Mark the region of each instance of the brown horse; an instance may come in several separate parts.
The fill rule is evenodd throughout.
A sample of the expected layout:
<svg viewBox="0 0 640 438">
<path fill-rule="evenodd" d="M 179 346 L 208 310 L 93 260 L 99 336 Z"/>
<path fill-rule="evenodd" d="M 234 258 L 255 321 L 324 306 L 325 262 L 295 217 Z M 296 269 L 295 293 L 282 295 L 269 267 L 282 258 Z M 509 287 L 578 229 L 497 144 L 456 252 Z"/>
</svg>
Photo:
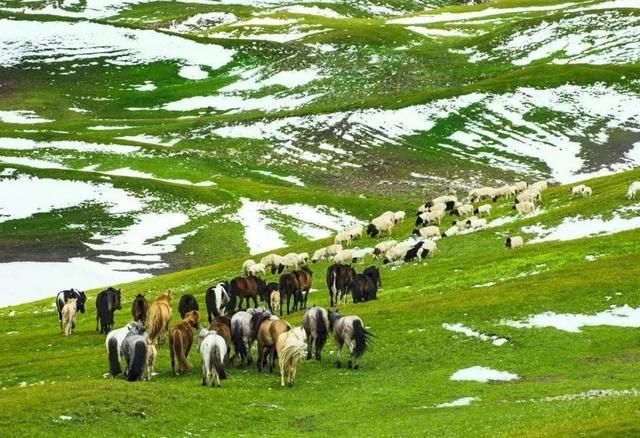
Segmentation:
<svg viewBox="0 0 640 438">
<path fill-rule="evenodd" d="M 313 275 L 312 271 L 306 266 L 299 270 L 294 272 L 298 282 L 298 303 L 301 309 L 305 309 L 307 305 L 307 297 L 312 285 Z M 298 308 L 294 300 L 294 311 Z"/>
<path fill-rule="evenodd" d="M 262 294 L 266 286 L 265 282 L 260 278 L 253 276 L 249 276 L 247 277 L 236 277 L 229 282 L 230 295 L 231 295 L 227 310 L 229 312 L 236 311 L 236 301 L 237 303 L 238 310 L 242 310 L 242 303 L 243 299 L 246 299 L 246 308 L 249 308 L 250 304 L 250 299 L 253 299 L 254 307 L 258 307 L 257 297 Z"/>
<path fill-rule="evenodd" d="M 209 328 L 210 331 L 215 331 L 224 339 L 227 346 L 227 358 L 228 358 L 232 343 L 231 340 L 231 319 L 227 316 L 222 315 L 214 318 L 211 322 Z"/>
<path fill-rule="evenodd" d="M 171 300 L 171 291 L 165 291 L 156 298 L 155 302 L 151 304 L 148 309 L 147 322 L 147 330 L 150 343 L 157 345 L 160 337 L 168 331 L 169 324 L 172 316 L 172 312 L 170 304 Z"/>
<path fill-rule="evenodd" d="M 148 311 L 148 304 L 146 299 L 143 294 L 138 294 L 135 298 L 133 302 L 131 311 L 132 315 L 134 321 L 139 321 L 145 323 Z"/>
<path fill-rule="evenodd" d="M 172 373 L 176 376 L 175 363 L 177 359 L 180 374 L 185 374 L 192 368 L 187 360 L 193 341 L 193 333 L 192 329 L 197 329 L 199 322 L 199 312 L 195 310 L 186 313 L 184 319 L 177 325 L 172 328 L 169 335 L 169 344 Z"/>
<path fill-rule="evenodd" d="M 275 360 L 275 346 L 279 335 L 291 329 L 291 327 L 289 323 L 265 312 L 259 320 L 255 322 L 256 330 L 258 359 L 257 364 L 258 371 L 261 371 L 265 366 L 268 359 L 270 358 L 269 365 L 269 371 L 273 372 Z"/>
</svg>

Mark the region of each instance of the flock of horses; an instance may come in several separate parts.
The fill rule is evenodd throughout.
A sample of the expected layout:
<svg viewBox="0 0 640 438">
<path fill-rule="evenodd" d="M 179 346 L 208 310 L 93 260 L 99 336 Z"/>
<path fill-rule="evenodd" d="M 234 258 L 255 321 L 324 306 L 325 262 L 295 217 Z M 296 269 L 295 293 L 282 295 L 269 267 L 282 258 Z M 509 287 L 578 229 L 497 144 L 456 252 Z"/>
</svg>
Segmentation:
<svg viewBox="0 0 640 438">
<path fill-rule="evenodd" d="M 171 328 L 172 312 L 170 291 L 163 292 L 150 304 L 142 293 L 136 296 L 131 305 L 132 322 L 114 330 L 114 313 L 122 308 L 121 290 L 109 287 L 96 295 L 96 331 L 106 335 L 106 345 L 110 374 L 115 377 L 123 374 L 128 381 L 152 380 L 159 346 L 168 343 L 172 373 L 177 376 L 189 373 L 192 367 L 188 359 L 190 351 L 196 342 L 202 361 L 202 385 L 220 386 L 220 381 L 228 377 L 226 369 L 229 365 L 249 366 L 253 363 L 252 348 L 257 343 L 257 369 L 273 372 L 277 360 L 283 386 L 294 385 L 298 362 L 304 358 L 321 360 L 322 351 L 332 333 L 336 346 L 336 366 L 341 367 L 341 350 L 346 346 L 349 351 L 348 367 L 358 369 L 361 356 L 370 349 L 373 336 L 357 315 L 344 316 L 318 306 L 307 307 L 307 300 L 313 284 L 313 273 L 306 265 L 294 271 L 282 273 L 276 282 L 269 283 L 257 276 L 240 276 L 228 281 L 220 282 L 206 290 L 204 298 L 209 327 L 201 327 L 200 306 L 195 296 L 187 294 L 181 296 L 178 307 L 181 320 Z M 333 264 L 327 269 L 326 278 L 330 307 L 346 301 L 348 294 L 352 294 L 354 303 L 375 299 L 381 283 L 379 270 L 372 265 L 359 274 L 351 265 Z M 71 289 L 59 292 L 56 299 L 61 329 L 68 336 L 75 327 L 76 312 L 84 313 L 87 296 L 83 291 Z M 286 304 L 287 315 L 304 308 L 302 327 L 294 327 L 281 318 Z M 258 300 L 266 303 L 264 307 L 259 306 Z"/>
</svg>

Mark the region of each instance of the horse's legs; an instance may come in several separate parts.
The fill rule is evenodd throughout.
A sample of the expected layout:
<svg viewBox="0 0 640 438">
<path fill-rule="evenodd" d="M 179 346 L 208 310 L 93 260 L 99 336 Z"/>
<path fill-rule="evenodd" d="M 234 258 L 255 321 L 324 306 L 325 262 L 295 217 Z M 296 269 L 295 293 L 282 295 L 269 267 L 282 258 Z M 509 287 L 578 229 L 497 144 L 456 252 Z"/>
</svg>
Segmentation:
<svg viewBox="0 0 640 438">
<path fill-rule="evenodd" d="M 307 335 L 308 339 L 307 346 L 308 344 L 306 360 L 310 360 L 312 357 L 312 347 L 314 339 L 311 335 Z"/>
<path fill-rule="evenodd" d="M 338 341 L 340 340 L 336 339 L 336 367 L 339 368 L 341 367 L 340 359 L 342 347 L 343 347 L 343 341 Z"/>
<path fill-rule="evenodd" d="M 320 342 L 318 342 L 317 338 L 314 339 L 315 345 L 315 350 L 316 348 L 315 356 L 316 360 L 320 361 L 321 359 L 321 353 L 323 346 Z"/>
<path fill-rule="evenodd" d="M 202 386 L 206 386 L 208 385 L 207 381 L 208 375 L 206 367 L 203 361 L 202 370 Z"/>
<path fill-rule="evenodd" d="M 258 307 L 258 303 L 257 298 L 256 296 L 253 296 L 254 307 L 256 308 Z"/>
<path fill-rule="evenodd" d="M 294 385 L 297 371 L 297 362 L 293 362 L 292 365 L 291 369 L 292 375 L 291 379 L 290 384 L 292 387 Z"/>
</svg>

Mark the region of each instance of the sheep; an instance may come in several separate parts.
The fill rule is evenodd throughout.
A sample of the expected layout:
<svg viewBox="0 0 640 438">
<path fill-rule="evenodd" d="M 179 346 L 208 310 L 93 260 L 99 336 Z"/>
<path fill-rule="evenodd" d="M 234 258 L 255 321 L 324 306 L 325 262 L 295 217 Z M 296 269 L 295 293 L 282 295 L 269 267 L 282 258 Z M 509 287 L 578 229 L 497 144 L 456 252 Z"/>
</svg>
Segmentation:
<svg viewBox="0 0 640 438">
<path fill-rule="evenodd" d="M 334 256 L 343 250 L 343 248 L 341 244 L 332 244 L 334 245 L 330 245 L 325 248 L 325 258 L 328 259 Z"/>
<path fill-rule="evenodd" d="M 482 216 L 490 216 L 492 208 L 493 207 L 489 204 L 485 204 L 477 207 L 473 212 L 475 215 Z"/>
<path fill-rule="evenodd" d="M 524 239 L 520 236 L 514 236 L 512 237 L 508 237 L 505 241 L 505 247 L 509 249 L 521 248 L 524 244 Z"/>
<path fill-rule="evenodd" d="M 526 182 L 522 181 L 518 181 L 513 184 L 514 190 L 515 188 L 515 193 L 520 193 L 524 191 L 528 188 L 528 184 Z"/>
<path fill-rule="evenodd" d="M 352 240 L 352 239 L 351 235 L 347 232 L 346 231 L 342 231 L 342 232 L 337 233 L 334 239 L 334 243 L 337 244 L 341 244 L 350 245 Z"/>
<path fill-rule="evenodd" d="M 636 182 L 632 182 L 628 189 L 627 196 L 626 194 L 627 199 L 634 199 L 636 195 L 637 192 L 640 191 L 640 181 L 634 181 Z"/>
<path fill-rule="evenodd" d="M 266 268 L 264 264 L 260 263 L 254 263 L 254 264 L 250 266 L 247 270 L 245 275 L 249 275 L 258 276 L 258 274 L 260 274 L 264 275 L 265 273 Z"/>
<path fill-rule="evenodd" d="M 380 215 L 376 218 L 381 219 L 387 218 L 395 221 L 395 213 L 391 211 L 386 211 Z"/>
<path fill-rule="evenodd" d="M 404 221 L 406 214 L 404 211 L 396 211 L 394 214 L 394 220 L 396 224 Z"/>
<path fill-rule="evenodd" d="M 354 263 L 358 263 L 364 260 L 365 258 L 368 254 L 372 254 L 373 250 L 370 248 L 367 248 L 363 249 L 356 249 L 352 250 L 352 262 Z"/>
<path fill-rule="evenodd" d="M 449 229 L 442 233 L 441 237 L 443 238 L 457 235 L 459 231 L 458 227 L 454 225 L 455 226 L 451 226 Z"/>
<path fill-rule="evenodd" d="M 292 272 L 298 269 L 300 264 L 300 261 L 298 257 L 298 254 L 294 253 L 289 253 L 282 257 L 281 257 L 278 270 L 279 273 L 286 271 Z"/>
<path fill-rule="evenodd" d="M 364 233 L 364 226 L 361 224 L 353 224 L 344 230 L 343 233 L 345 233 L 349 235 L 351 239 L 351 240 L 355 240 L 357 238 L 362 238 L 362 237 Z"/>
<path fill-rule="evenodd" d="M 468 219 L 466 222 L 467 227 L 474 231 L 481 230 L 487 228 L 488 224 L 486 219 L 475 218 L 473 219 Z"/>
<path fill-rule="evenodd" d="M 495 190 L 493 198 L 492 198 L 495 203 L 498 199 L 507 199 L 516 194 L 516 190 L 514 186 L 508 185 L 503 185 Z"/>
<path fill-rule="evenodd" d="M 469 193 L 469 199 L 473 202 L 479 200 L 492 199 L 495 195 L 495 189 L 491 187 L 483 187 L 471 190 Z"/>
<path fill-rule="evenodd" d="M 516 203 L 525 202 L 532 202 L 541 201 L 542 197 L 540 191 L 536 189 L 530 188 L 516 196 Z"/>
<path fill-rule="evenodd" d="M 451 211 L 450 215 L 457 215 L 461 217 L 466 217 L 470 216 L 474 214 L 474 210 L 473 205 L 469 204 L 465 204 L 459 207 L 458 207 Z"/>
<path fill-rule="evenodd" d="M 353 260 L 353 251 L 351 250 L 343 250 L 337 254 L 333 257 L 333 262 L 337 264 L 351 264 Z"/>
<path fill-rule="evenodd" d="M 423 243 L 422 248 L 426 251 L 428 251 L 426 256 L 432 257 L 434 256 L 436 251 L 437 251 L 437 245 L 435 241 L 431 240 L 424 240 Z"/>
<path fill-rule="evenodd" d="M 535 204 L 532 202 L 528 201 L 524 201 L 517 204 L 515 204 L 513 208 L 516 209 L 519 214 L 524 215 L 534 212 L 535 208 Z"/>
<path fill-rule="evenodd" d="M 592 194 L 592 190 L 590 187 L 586 186 L 585 187 L 582 192 L 582 196 L 588 198 L 590 198 Z"/>
<path fill-rule="evenodd" d="M 462 231 L 467 228 L 466 224 L 466 220 L 457 220 L 452 222 L 452 227 L 455 227 L 459 230 L 457 231 Z"/>
<path fill-rule="evenodd" d="M 406 252 L 403 258 L 403 262 L 408 262 L 412 261 L 417 258 L 420 262 L 421 261 L 426 250 L 423 249 L 424 242 L 420 241 L 417 243 Z"/>
<path fill-rule="evenodd" d="M 298 254 L 298 257 L 300 265 L 308 265 L 309 255 L 307 252 L 303 252 Z"/>
<path fill-rule="evenodd" d="M 437 203 L 430 207 L 429 207 L 428 211 L 431 212 L 432 212 L 443 211 L 441 212 L 447 211 L 448 207 L 447 204 L 443 203 Z M 450 205 L 454 205 L 456 203 L 454 203 Z"/>
<path fill-rule="evenodd" d="M 416 220 L 415 226 L 437 224 L 439 225 L 444 217 L 445 211 L 436 211 L 432 212 L 421 213 Z"/>
<path fill-rule="evenodd" d="M 454 203 L 458 200 L 456 196 L 454 195 L 442 195 L 444 196 L 437 197 L 426 203 L 426 207 L 431 207 L 436 204 L 441 203 L 447 204 L 448 203 Z"/>
<path fill-rule="evenodd" d="M 428 238 L 435 239 L 435 238 L 440 236 L 440 231 L 438 226 L 429 226 L 422 228 L 418 229 L 414 229 L 413 234 L 417 236 L 419 236 L 423 238 Z"/>
<path fill-rule="evenodd" d="M 321 260 L 325 259 L 326 255 L 326 248 L 320 248 L 314 252 L 311 258 L 312 263 L 316 263 Z"/>
<path fill-rule="evenodd" d="M 396 246 L 399 243 L 395 240 L 387 240 L 389 241 L 384 241 L 379 243 L 375 245 L 373 253 L 374 257 L 374 258 L 378 258 L 379 255 L 385 253 L 390 249 Z"/>
<path fill-rule="evenodd" d="M 271 268 L 272 273 L 275 273 L 281 262 L 282 257 L 279 255 L 272 253 L 262 258 L 260 262 L 262 264 L 267 268 Z"/>
<path fill-rule="evenodd" d="M 582 194 L 583 191 L 587 186 L 583 184 L 579 184 L 581 185 L 574 186 L 570 189 L 571 193 L 572 196 L 575 197 Z"/>
<path fill-rule="evenodd" d="M 249 259 L 245 261 L 242 266 L 242 274 L 246 276 L 250 274 L 248 274 L 248 269 L 252 266 L 256 264 L 255 260 Z"/>
<path fill-rule="evenodd" d="M 385 232 L 390 235 L 395 225 L 395 221 L 387 216 L 383 217 L 380 217 L 373 219 L 367 228 L 367 234 L 374 238 L 383 232 Z"/>
<path fill-rule="evenodd" d="M 531 184 L 529 188 L 532 188 L 537 190 L 540 192 L 547 189 L 548 188 L 548 184 L 547 181 L 542 180 Z"/>
<path fill-rule="evenodd" d="M 388 250 L 384 255 L 383 264 L 387 264 L 394 261 L 398 260 L 404 257 L 407 252 L 411 247 L 404 245 L 398 245 Z"/>
</svg>

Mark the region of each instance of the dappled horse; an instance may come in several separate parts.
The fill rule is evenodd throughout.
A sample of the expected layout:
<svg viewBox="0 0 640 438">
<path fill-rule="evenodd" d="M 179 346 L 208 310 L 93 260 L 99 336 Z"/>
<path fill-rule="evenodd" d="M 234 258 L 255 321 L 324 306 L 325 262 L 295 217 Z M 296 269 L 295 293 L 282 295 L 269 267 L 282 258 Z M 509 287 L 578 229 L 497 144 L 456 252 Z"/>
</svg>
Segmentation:
<svg viewBox="0 0 640 438">
<path fill-rule="evenodd" d="M 209 324 L 213 321 L 213 319 L 221 315 L 223 310 L 229 303 L 229 282 L 220 282 L 216 286 L 208 288 L 205 294 L 205 300 Z"/>
<path fill-rule="evenodd" d="M 199 311 L 199 305 L 196 298 L 190 294 L 186 294 L 181 296 L 178 306 L 178 310 L 182 319 L 184 319 L 186 313 L 194 310 Z"/>
<path fill-rule="evenodd" d="M 239 359 L 240 366 L 246 359 L 246 364 L 249 365 L 252 363 L 251 348 L 255 336 L 252 331 L 252 326 L 251 322 L 254 314 L 264 312 L 264 309 L 259 308 L 255 309 L 248 309 L 245 311 L 239 311 L 231 316 L 231 338 L 234 349 L 234 355 L 231 360 Z"/>
<path fill-rule="evenodd" d="M 121 290 L 110 287 L 99 293 L 96 297 L 96 331 L 100 330 L 100 333 L 107 334 L 113 326 L 114 322 L 114 312 L 121 309 Z"/>
<path fill-rule="evenodd" d="M 340 368 L 341 364 L 340 359 L 341 350 L 346 343 L 350 351 L 350 358 L 348 362 L 348 368 L 358 369 L 361 356 L 367 351 L 371 349 L 373 335 L 365 329 L 362 320 L 357 316 L 341 316 L 336 312 L 329 312 L 329 322 L 330 328 L 333 332 L 336 346 L 336 367 Z"/>
<path fill-rule="evenodd" d="M 200 328 L 197 333 L 198 341 L 198 348 L 200 352 L 202 361 L 202 386 L 206 386 L 210 384 L 212 387 L 216 386 L 220 387 L 220 381 L 227 378 L 226 372 L 224 368 L 224 359 L 227 354 L 227 346 L 223 338 L 217 332 Z"/>
<path fill-rule="evenodd" d="M 175 367 L 176 360 L 178 363 L 178 368 L 179 374 L 186 374 L 191 368 L 187 358 L 193 343 L 193 329 L 198 329 L 199 325 L 199 312 L 196 310 L 186 312 L 184 319 L 178 324 L 171 329 L 169 336 L 169 345 L 172 374 L 177 375 Z"/>
<path fill-rule="evenodd" d="M 139 321 L 145 323 L 147 317 L 148 309 L 148 304 L 146 299 L 143 294 L 138 294 L 134 299 L 132 305 L 131 313 L 134 321 Z"/>
<path fill-rule="evenodd" d="M 155 301 L 149 306 L 147 320 L 147 329 L 150 343 L 157 345 L 162 335 L 167 333 L 172 314 L 172 310 L 170 305 L 171 299 L 171 291 L 165 291 L 157 297 Z"/>
</svg>

